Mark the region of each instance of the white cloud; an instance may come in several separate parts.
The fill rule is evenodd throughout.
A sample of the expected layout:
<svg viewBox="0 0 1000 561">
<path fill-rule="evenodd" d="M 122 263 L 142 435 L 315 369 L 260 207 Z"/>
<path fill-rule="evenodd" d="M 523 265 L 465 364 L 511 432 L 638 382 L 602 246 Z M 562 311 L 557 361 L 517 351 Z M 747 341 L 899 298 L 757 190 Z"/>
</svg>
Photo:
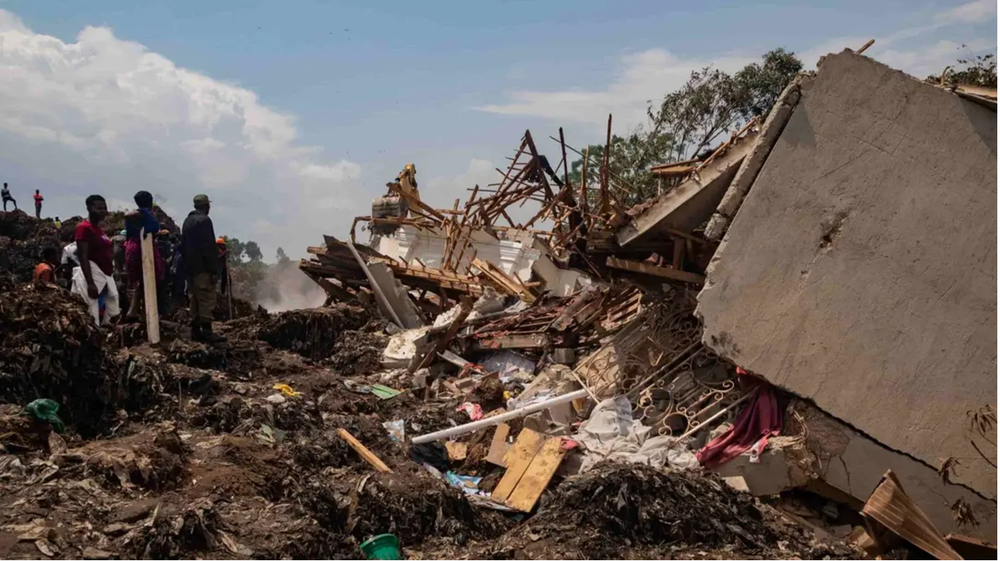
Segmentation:
<svg viewBox="0 0 1000 561">
<path fill-rule="evenodd" d="M 479 109 L 490 113 L 541 117 L 562 122 L 576 122 L 597 125 L 605 125 L 608 113 L 614 114 L 617 130 L 628 129 L 644 121 L 648 101 L 660 99 L 664 93 L 678 88 L 686 82 L 692 71 L 711 65 L 726 71 L 736 70 L 750 62 L 753 58 L 735 55 L 718 57 L 714 59 L 683 59 L 663 49 L 652 49 L 623 56 L 621 60 L 623 71 L 603 90 L 530 91 L 517 91 L 510 94 L 510 101 L 506 103 L 485 105 Z"/>
<path fill-rule="evenodd" d="M 82 197 L 93 190 L 127 206 L 136 189 L 150 190 L 175 208 L 188 209 L 192 195 L 206 190 L 216 202 L 213 214 L 218 232 L 258 241 L 269 255 L 280 244 L 293 256 L 319 242 L 321 233 L 340 233 L 358 205 L 366 206 L 369 198 L 359 191 L 360 165 L 346 160 L 323 161 L 320 149 L 295 145 L 298 134 L 294 117 L 263 105 L 254 92 L 175 65 L 172 61 L 135 42 L 118 39 L 108 27 L 85 27 L 72 42 L 33 32 L 14 14 L 0 9 L 0 159 L 15 163 L 32 180 L 46 186 L 47 205 L 64 215 L 82 212 Z M 293 224 L 292 228 L 257 227 L 261 216 L 268 217 L 264 224 Z"/>
<path fill-rule="evenodd" d="M 918 78 L 925 78 L 930 75 L 938 75 L 948 66 L 954 67 L 957 59 L 970 52 L 980 52 L 987 49 L 996 47 L 996 42 L 982 39 L 973 39 L 963 43 L 958 43 L 953 41 L 943 40 L 927 45 L 922 45 L 912 49 L 890 49 L 879 52 L 876 58 L 880 61 L 894 68 L 904 69 L 909 73 Z"/>
<path fill-rule="evenodd" d="M 974 0 L 938 14 L 935 19 L 940 22 L 951 23 L 969 23 L 973 24 L 986 22 L 997 16 L 997 2 L 994 0 Z"/>
<path fill-rule="evenodd" d="M 479 110 L 497 114 L 539 117 L 562 123 L 584 123 L 602 128 L 609 113 L 613 113 L 616 131 L 628 130 L 644 121 L 649 100 L 659 100 L 667 92 L 675 90 L 687 80 L 692 70 L 711 66 L 729 72 L 739 69 L 759 57 L 732 54 L 703 58 L 682 58 L 662 49 L 653 49 L 621 57 L 621 72 L 604 88 L 591 90 L 575 89 L 552 91 L 512 91 L 507 102 L 484 105 Z M 898 44 L 920 38 L 946 27 L 987 22 L 996 18 L 997 6 L 995 1 L 975 0 L 934 15 L 925 25 L 909 27 L 876 38 L 876 43 L 865 54 L 921 78 L 933 72 L 939 72 L 958 58 L 960 45 L 948 40 L 924 41 L 906 48 L 895 48 Z M 806 69 L 814 69 L 819 58 L 827 54 L 860 48 L 870 37 L 835 37 L 797 52 Z M 973 52 L 996 46 L 996 40 L 971 39 L 966 41 L 969 51 Z"/>
</svg>

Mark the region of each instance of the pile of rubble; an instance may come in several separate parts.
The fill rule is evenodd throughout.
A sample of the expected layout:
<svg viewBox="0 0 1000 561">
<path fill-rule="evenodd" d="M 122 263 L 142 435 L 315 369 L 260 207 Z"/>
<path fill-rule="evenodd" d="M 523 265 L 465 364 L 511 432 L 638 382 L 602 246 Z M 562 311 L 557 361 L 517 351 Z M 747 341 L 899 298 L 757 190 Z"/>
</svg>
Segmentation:
<svg viewBox="0 0 1000 561">
<path fill-rule="evenodd" d="M 796 293 L 826 287 L 809 299 L 813 317 L 822 317 L 836 291 L 823 278 L 868 263 L 855 255 L 858 208 L 836 210 L 800 243 L 813 249 L 797 278 L 772 285 L 781 268 L 755 270 L 752 259 L 768 260 L 795 237 L 783 229 L 781 239 L 742 248 L 736 236 L 760 237 L 763 208 L 781 196 L 774 177 L 812 168 L 783 165 L 808 147 L 812 160 L 844 170 L 865 158 L 822 159 L 833 124 L 807 142 L 805 108 L 818 120 L 833 88 L 823 80 L 846 81 L 859 96 L 874 84 L 970 111 L 990 111 L 935 87 L 906 80 L 851 52 L 826 60 L 817 75 L 794 82 L 765 121 L 757 118 L 702 160 L 656 166 L 663 193 L 638 207 L 622 208 L 619 193 L 629 188 L 600 161 L 587 164 L 602 179 L 589 191 L 569 182 L 567 146 L 559 134 L 560 163 L 552 167 L 527 131 L 499 185 L 474 189 L 466 204 L 434 209 L 420 199 L 414 166 L 407 166 L 362 222 L 373 235 L 368 244 L 327 237 L 299 267 L 329 295 L 324 307 L 272 314 L 250 309 L 217 325 L 229 343 L 206 345 L 189 341 L 182 310 L 162 321 L 160 346 L 147 345 L 141 324 L 99 331 L 88 322 L 82 304 L 58 289 L 0 280 L 0 555 L 9 558 L 343 558 L 364 556 L 367 540 L 390 533 L 407 558 L 726 558 L 991 557 L 995 515 L 973 481 L 953 482 L 979 469 L 966 454 L 937 469 L 921 459 L 918 439 L 890 448 L 858 430 L 867 418 L 846 415 L 863 398 L 840 382 L 810 385 L 779 366 L 787 359 L 806 372 L 834 343 L 816 344 Z M 995 442 L 995 410 L 988 399 L 970 418 L 985 441 Z M 16 217 L 8 227 L 26 240 L 45 235 L 46 226 Z M 55 402 L 60 422 L 38 413 L 37 399 Z M 811 273 L 841 255 L 854 266 Z M 514 221 L 525 201 L 540 207 L 528 220 Z M 771 224 L 803 212 L 791 202 Z M 771 310 L 797 318 L 791 334 Z M 850 324 L 858 306 L 834 308 Z M 760 308 L 747 295 L 781 300 Z M 921 337 L 899 329 L 898 345 Z M 872 304 L 864 287 L 855 287 L 855 299 Z M 949 328 L 964 330 L 961 318 L 951 318 Z M 736 300 L 731 314 L 717 300 Z M 844 78 L 875 73 L 869 82 Z M 879 382 L 899 389 L 905 379 Z"/>
</svg>

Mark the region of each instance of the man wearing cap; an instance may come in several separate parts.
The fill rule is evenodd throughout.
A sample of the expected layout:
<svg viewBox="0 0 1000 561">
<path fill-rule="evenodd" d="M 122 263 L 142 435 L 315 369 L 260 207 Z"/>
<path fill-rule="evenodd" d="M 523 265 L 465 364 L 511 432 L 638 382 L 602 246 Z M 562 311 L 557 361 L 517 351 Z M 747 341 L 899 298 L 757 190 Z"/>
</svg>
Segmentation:
<svg viewBox="0 0 1000 561">
<path fill-rule="evenodd" d="M 213 224 L 209 217 L 210 201 L 207 195 L 200 194 L 193 197 L 194 210 L 189 213 L 182 226 L 181 252 L 189 280 L 190 313 L 192 324 L 192 338 L 199 341 L 210 342 L 221 342 L 226 339 L 212 332 L 212 322 L 216 296 L 215 285 L 219 270 L 218 252 Z"/>
</svg>

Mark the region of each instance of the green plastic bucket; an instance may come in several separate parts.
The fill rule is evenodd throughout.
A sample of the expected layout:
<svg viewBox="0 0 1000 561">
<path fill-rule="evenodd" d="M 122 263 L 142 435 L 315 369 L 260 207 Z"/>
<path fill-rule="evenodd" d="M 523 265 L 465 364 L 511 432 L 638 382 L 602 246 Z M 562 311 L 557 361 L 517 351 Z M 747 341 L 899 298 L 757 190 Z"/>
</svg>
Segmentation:
<svg viewBox="0 0 1000 561">
<path fill-rule="evenodd" d="M 399 548 L 399 540 L 392 534 L 380 534 L 362 543 L 360 547 L 367 559 L 390 560 L 400 560 L 402 557 Z"/>
</svg>

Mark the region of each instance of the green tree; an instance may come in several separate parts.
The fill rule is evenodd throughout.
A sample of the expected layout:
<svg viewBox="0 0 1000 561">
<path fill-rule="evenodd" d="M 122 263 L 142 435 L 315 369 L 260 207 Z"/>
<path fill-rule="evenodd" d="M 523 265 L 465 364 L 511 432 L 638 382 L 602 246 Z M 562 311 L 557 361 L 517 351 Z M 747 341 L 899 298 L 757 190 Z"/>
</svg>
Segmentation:
<svg viewBox="0 0 1000 561">
<path fill-rule="evenodd" d="M 617 196 L 626 205 L 631 206 L 658 194 L 657 184 L 649 169 L 652 165 L 691 158 L 721 142 L 724 136 L 737 130 L 756 115 L 765 116 L 786 86 L 802 68 L 801 61 L 791 52 L 779 48 L 766 53 L 759 62 L 752 63 L 732 75 L 710 67 L 693 72 L 686 83 L 678 90 L 666 94 L 661 102 L 649 106 L 647 112 L 648 122 L 623 137 L 612 137 L 609 167 L 612 182 L 628 189 L 625 193 L 618 191 Z M 591 145 L 587 182 L 591 190 L 599 185 L 604 146 Z M 571 181 L 579 186 L 583 162 L 581 157 L 571 165 Z"/>
<path fill-rule="evenodd" d="M 944 82 L 953 84 L 966 85 L 972 85 L 991 88 L 997 88 L 997 69 L 995 52 L 990 54 L 977 55 L 966 58 L 958 58 L 956 68 L 949 67 L 944 70 Z M 927 81 L 938 83 L 942 81 L 940 76 L 928 76 Z"/>
<path fill-rule="evenodd" d="M 285 265 L 291 261 L 289 257 L 286 254 L 282 247 L 278 247 L 276 255 L 278 265 Z"/>
<path fill-rule="evenodd" d="M 253 241 L 247 241 L 244 247 L 244 253 L 247 258 L 251 262 L 258 262 L 262 261 L 263 255 L 257 243 Z"/>
</svg>

